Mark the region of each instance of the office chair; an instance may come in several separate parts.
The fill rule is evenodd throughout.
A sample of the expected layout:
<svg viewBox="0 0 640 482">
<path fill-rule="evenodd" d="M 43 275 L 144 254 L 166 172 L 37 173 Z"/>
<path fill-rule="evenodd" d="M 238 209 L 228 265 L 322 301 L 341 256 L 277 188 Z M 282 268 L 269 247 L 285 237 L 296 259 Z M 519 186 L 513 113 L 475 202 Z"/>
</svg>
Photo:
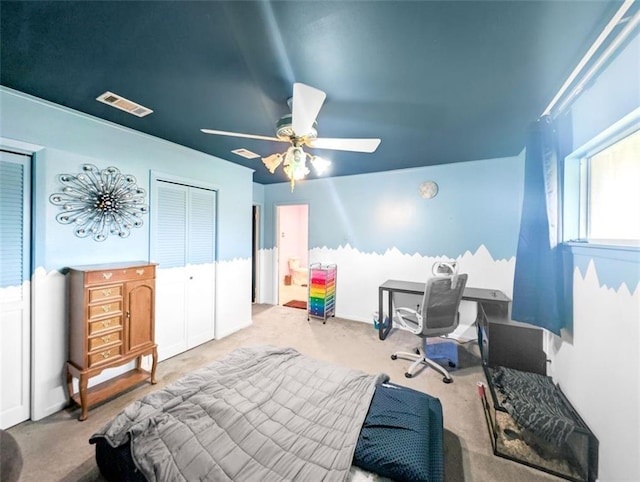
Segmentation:
<svg viewBox="0 0 640 482">
<path fill-rule="evenodd" d="M 467 274 L 458 274 L 456 263 L 435 263 L 432 269 L 434 276 L 427 280 L 421 306 L 417 310 L 406 307 L 399 307 L 395 309 L 396 321 L 403 327 L 414 334 L 422 338 L 421 346 L 415 350 L 415 353 L 401 352 L 396 352 L 391 355 L 391 360 L 396 360 L 398 356 L 404 357 L 414 361 L 405 374 L 406 378 L 411 378 L 418 366 L 424 364 L 430 366 L 445 376 L 442 381 L 449 384 L 453 381 L 448 371 L 441 365 L 427 357 L 427 338 L 445 335 L 454 331 L 459 324 L 459 306 L 467 280 Z M 450 359 L 449 365 L 454 368 L 454 364 Z"/>
</svg>

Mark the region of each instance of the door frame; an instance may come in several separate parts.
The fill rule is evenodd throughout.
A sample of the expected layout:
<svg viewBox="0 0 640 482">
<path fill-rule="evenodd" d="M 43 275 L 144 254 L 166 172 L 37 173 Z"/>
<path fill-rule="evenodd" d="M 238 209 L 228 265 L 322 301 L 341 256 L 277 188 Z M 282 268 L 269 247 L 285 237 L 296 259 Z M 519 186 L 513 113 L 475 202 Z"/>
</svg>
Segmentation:
<svg viewBox="0 0 640 482">
<path fill-rule="evenodd" d="M 29 289 L 22 292 L 27 291 L 29 299 L 25 302 L 28 308 L 28 319 L 26 323 L 26 334 L 29 340 L 26 344 L 28 352 L 25 356 L 28 364 L 27 370 L 26 393 L 27 416 L 25 420 L 31 419 L 38 411 L 35 405 L 36 400 L 35 347 L 35 337 L 36 319 L 35 315 L 36 297 L 36 289 L 33 278 L 35 259 L 34 245 L 35 219 L 34 199 L 35 193 L 35 157 L 44 147 L 42 146 L 6 138 L 0 136 L 0 149 L 20 155 L 28 156 L 28 160 L 23 163 L 23 188 L 25 192 L 23 196 L 23 245 L 24 249 L 23 256 L 23 270 L 22 277 L 29 280 Z"/>
<path fill-rule="evenodd" d="M 262 239 L 261 234 L 261 215 L 262 205 L 253 202 L 252 207 L 252 304 L 258 303 L 261 301 L 260 280 L 261 275 L 260 264 L 260 240 Z"/>
</svg>

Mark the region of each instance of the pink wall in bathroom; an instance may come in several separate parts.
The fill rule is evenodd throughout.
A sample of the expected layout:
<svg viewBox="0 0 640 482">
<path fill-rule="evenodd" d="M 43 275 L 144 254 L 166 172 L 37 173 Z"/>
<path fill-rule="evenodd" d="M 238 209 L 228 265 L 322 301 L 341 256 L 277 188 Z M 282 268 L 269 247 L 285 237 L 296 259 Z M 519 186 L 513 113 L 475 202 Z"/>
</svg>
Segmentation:
<svg viewBox="0 0 640 482">
<path fill-rule="evenodd" d="M 282 281 L 285 274 L 288 274 L 288 260 L 292 257 L 298 257 L 300 260 L 300 267 L 308 267 L 308 205 L 285 205 L 283 206 L 278 206 L 278 235 L 279 265 L 280 281 Z"/>
</svg>

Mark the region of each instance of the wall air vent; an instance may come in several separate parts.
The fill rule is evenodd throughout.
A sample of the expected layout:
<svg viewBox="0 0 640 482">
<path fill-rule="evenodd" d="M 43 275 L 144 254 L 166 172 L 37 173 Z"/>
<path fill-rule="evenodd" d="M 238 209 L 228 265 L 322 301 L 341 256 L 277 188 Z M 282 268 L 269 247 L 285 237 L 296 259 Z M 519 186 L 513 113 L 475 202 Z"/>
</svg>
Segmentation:
<svg viewBox="0 0 640 482">
<path fill-rule="evenodd" d="M 248 159 L 252 159 L 260 157 L 260 155 L 246 149 L 242 148 L 238 149 L 237 149 L 230 151 L 233 153 L 246 158 Z"/>
<path fill-rule="evenodd" d="M 153 112 L 152 110 L 116 94 L 107 91 L 95 99 L 101 102 L 127 112 L 139 117 L 143 117 Z"/>
</svg>

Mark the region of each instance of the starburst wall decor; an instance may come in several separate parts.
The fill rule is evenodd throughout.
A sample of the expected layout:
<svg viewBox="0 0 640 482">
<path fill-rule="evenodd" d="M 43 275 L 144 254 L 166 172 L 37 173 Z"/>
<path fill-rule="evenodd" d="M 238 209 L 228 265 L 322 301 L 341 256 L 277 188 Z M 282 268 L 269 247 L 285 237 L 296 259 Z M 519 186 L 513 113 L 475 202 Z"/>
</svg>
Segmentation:
<svg viewBox="0 0 640 482">
<path fill-rule="evenodd" d="M 128 237 L 132 228 L 140 228 L 143 224 L 142 215 L 147 214 L 149 209 L 145 202 L 146 190 L 137 186 L 135 176 L 121 173 L 117 168 L 112 166 L 102 170 L 91 164 L 83 164 L 81 173 L 76 175 L 62 174 L 58 176 L 59 182 L 63 185 L 62 192 L 52 194 L 49 202 L 62 208 L 62 212 L 55 217 L 60 224 L 75 224 L 74 234 L 82 238 L 92 236 L 95 241 L 104 241 L 111 234 L 124 238 Z"/>
</svg>

